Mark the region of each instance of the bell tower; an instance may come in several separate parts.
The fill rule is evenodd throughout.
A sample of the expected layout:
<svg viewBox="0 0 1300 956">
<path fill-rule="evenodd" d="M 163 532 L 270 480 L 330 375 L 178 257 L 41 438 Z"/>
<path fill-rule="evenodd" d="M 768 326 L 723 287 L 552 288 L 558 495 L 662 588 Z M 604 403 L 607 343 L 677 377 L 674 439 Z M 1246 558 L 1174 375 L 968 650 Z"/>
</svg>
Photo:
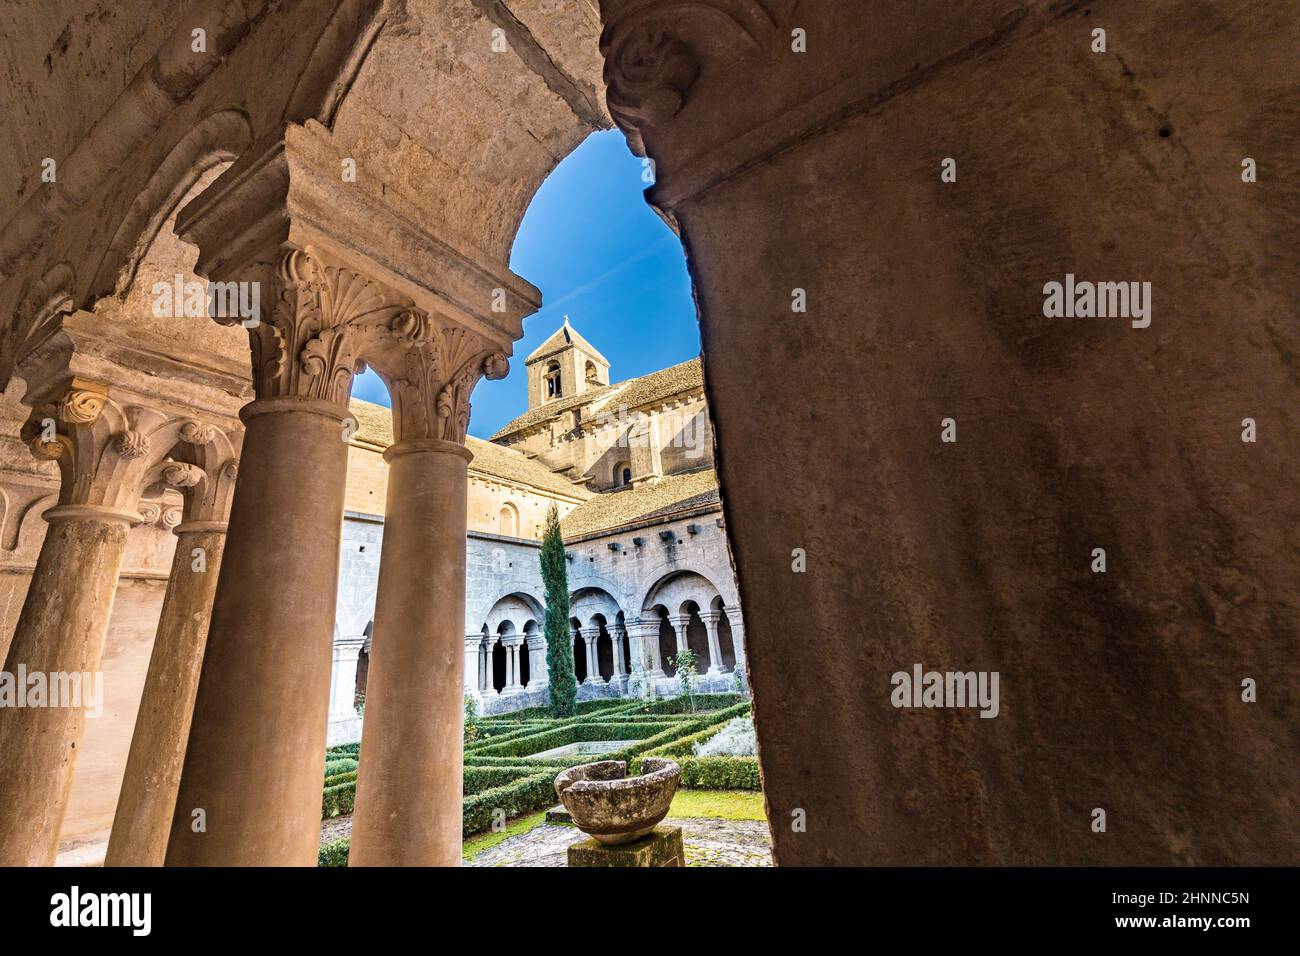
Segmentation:
<svg viewBox="0 0 1300 956">
<path fill-rule="evenodd" d="M 528 378 L 528 406 L 530 410 L 562 398 L 570 398 L 609 384 L 609 361 L 574 329 L 566 315 L 562 326 L 524 360 Z"/>
</svg>

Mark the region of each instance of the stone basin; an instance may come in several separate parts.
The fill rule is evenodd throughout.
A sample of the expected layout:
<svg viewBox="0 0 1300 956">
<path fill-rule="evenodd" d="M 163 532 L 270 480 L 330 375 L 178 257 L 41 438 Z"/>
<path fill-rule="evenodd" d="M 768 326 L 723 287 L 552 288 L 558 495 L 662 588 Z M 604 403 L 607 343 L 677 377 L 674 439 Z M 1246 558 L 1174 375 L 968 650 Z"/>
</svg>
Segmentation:
<svg viewBox="0 0 1300 956">
<path fill-rule="evenodd" d="M 649 833 L 667 814 L 680 779 L 680 767 L 676 762 L 662 758 L 644 758 L 641 776 L 626 777 L 626 761 L 601 761 L 570 768 L 560 773 L 555 780 L 555 791 L 578 828 L 602 843 L 619 844 L 631 842 Z"/>
</svg>

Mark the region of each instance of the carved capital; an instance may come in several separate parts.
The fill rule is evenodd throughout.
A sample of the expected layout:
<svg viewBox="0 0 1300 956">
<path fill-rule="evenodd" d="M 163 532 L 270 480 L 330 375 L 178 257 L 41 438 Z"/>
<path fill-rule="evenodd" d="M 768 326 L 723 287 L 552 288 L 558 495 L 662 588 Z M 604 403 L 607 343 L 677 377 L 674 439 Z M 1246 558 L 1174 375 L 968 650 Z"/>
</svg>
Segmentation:
<svg viewBox="0 0 1300 956">
<path fill-rule="evenodd" d="M 259 398 L 290 396 L 309 397 L 346 405 L 354 375 L 364 369 L 363 352 L 372 340 L 405 335 L 416 324 L 410 300 L 346 266 L 333 263 L 314 250 L 287 249 L 279 256 L 271 282 L 276 294 L 265 319 L 250 330 L 255 389 Z"/>
<path fill-rule="evenodd" d="M 186 500 L 186 516 L 194 520 L 224 520 L 235 478 L 225 474 L 236 453 L 235 440 L 217 425 L 188 418 L 173 418 L 160 408 L 137 405 L 123 406 L 113 399 L 105 387 L 75 379 L 64 391 L 33 408 L 21 433 L 36 457 L 57 462 L 61 473 L 59 505 L 94 506 L 124 512 L 139 511 L 148 522 L 160 519 L 149 502 L 140 502 L 145 494 L 156 497 L 168 487 L 179 489 Z"/>
<path fill-rule="evenodd" d="M 405 334 L 374 342 L 374 351 L 366 356 L 388 387 L 391 398 L 396 440 L 434 438 L 457 442 L 464 441 L 470 413 L 470 394 L 480 378 L 501 379 L 508 372 L 508 360 L 504 354 L 491 348 L 475 334 L 462 329 L 440 326 L 424 313 L 411 312 L 414 324 Z"/>
</svg>

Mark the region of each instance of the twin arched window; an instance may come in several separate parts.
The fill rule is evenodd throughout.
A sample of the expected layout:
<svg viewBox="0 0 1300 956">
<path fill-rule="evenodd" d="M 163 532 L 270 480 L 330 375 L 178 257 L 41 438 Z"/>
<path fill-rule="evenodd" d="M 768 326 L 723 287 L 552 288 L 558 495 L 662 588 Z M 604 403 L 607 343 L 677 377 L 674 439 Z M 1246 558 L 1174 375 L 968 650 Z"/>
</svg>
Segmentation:
<svg viewBox="0 0 1300 956">
<path fill-rule="evenodd" d="M 550 361 L 547 366 L 544 375 L 544 390 L 546 399 L 550 399 L 562 397 L 561 376 L 560 364 L 556 361 Z"/>
</svg>

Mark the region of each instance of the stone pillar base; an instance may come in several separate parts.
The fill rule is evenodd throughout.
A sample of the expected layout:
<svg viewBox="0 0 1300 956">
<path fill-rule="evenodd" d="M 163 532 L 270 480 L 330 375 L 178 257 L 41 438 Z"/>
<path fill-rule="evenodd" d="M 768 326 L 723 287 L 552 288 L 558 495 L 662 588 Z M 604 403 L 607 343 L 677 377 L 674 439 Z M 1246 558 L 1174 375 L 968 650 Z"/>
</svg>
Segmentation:
<svg viewBox="0 0 1300 956">
<path fill-rule="evenodd" d="M 615 845 L 608 845 L 588 837 L 569 846 L 567 853 L 569 867 L 685 867 L 684 846 L 681 827 L 659 824 L 651 833 L 630 843 Z"/>
</svg>

